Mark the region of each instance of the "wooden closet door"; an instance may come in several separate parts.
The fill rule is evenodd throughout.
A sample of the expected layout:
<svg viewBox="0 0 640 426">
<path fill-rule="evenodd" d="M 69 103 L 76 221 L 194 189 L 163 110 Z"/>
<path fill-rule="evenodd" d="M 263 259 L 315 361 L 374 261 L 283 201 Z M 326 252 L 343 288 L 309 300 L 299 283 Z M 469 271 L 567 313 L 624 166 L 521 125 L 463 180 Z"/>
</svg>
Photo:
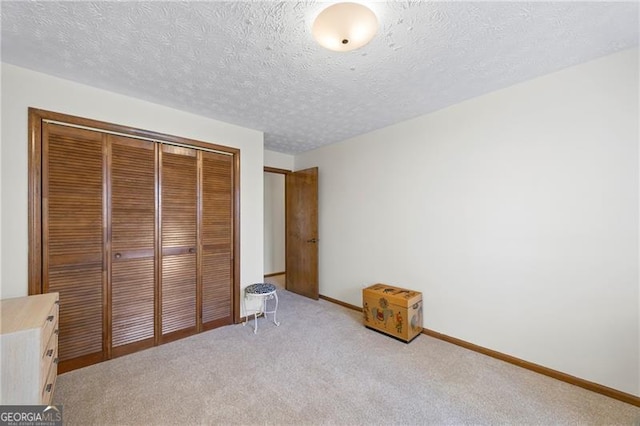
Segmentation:
<svg viewBox="0 0 640 426">
<path fill-rule="evenodd" d="M 42 190 L 43 292 L 60 292 L 59 341 L 59 373 L 104 360 L 103 306 L 105 302 L 106 275 L 104 265 L 105 212 L 103 188 L 104 173 L 103 134 L 97 132 L 52 124 L 43 123 Z"/>
<path fill-rule="evenodd" d="M 116 356 L 154 345 L 155 317 L 155 276 L 156 198 L 155 194 L 156 176 L 156 143 L 130 138 L 109 135 L 110 157 L 111 242 L 110 252 L 111 272 L 111 345 L 112 355 Z"/>
<path fill-rule="evenodd" d="M 161 242 L 162 251 L 161 278 L 161 319 L 162 341 L 167 341 L 196 332 L 196 278 L 197 216 L 197 162 L 196 151 L 192 149 L 163 145 L 161 151 Z"/>
<path fill-rule="evenodd" d="M 233 178 L 233 156 L 208 152 L 201 152 L 202 172 L 202 210 L 200 239 L 202 248 L 201 253 L 202 311 L 202 323 L 203 329 L 209 329 L 232 323 L 233 265 L 232 251 L 233 243 L 233 190 L 232 186 Z"/>
</svg>

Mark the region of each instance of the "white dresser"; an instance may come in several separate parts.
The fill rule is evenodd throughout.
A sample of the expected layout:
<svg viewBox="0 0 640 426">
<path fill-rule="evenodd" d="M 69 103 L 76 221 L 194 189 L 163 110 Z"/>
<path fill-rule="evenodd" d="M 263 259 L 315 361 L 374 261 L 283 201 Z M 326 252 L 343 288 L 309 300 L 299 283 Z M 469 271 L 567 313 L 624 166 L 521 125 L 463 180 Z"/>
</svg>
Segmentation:
<svg viewBox="0 0 640 426">
<path fill-rule="evenodd" d="M 48 293 L 46 294 L 0 300 L 0 405 L 15 404 L 49 404 L 52 399 L 57 373 L 58 349 L 58 293 Z"/>
</svg>

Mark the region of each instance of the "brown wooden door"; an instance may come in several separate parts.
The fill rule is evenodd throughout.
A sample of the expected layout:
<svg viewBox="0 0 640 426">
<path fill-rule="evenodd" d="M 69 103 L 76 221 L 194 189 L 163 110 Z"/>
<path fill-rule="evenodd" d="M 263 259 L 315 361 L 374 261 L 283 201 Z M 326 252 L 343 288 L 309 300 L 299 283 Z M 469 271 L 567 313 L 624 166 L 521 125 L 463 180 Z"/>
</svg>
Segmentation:
<svg viewBox="0 0 640 426">
<path fill-rule="evenodd" d="M 318 287 L 318 168 L 311 168 L 287 174 L 285 178 L 286 207 L 285 205 L 286 223 L 286 289 L 313 299 L 318 299 L 319 294 Z"/>
<path fill-rule="evenodd" d="M 201 181 L 201 193 L 200 246 L 201 314 L 202 329 L 208 329 L 223 325 L 229 324 L 233 322 L 233 216 L 233 158 L 229 155 L 207 152 L 200 152 L 202 176 Z"/>
<path fill-rule="evenodd" d="M 156 143 L 124 137 L 108 135 L 111 170 L 110 171 L 110 227 L 111 241 L 109 257 L 110 263 L 111 336 L 110 336 L 112 355 L 116 356 L 154 345 L 155 317 L 155 278 L 156 170 Z"/>
<path fill-rule="evenodd" d="M 197 327 L 196 314 L 196 287 L 197 207 L 198 203 L 197 190 L 197 161 L 196 150 L 166 145 L 162 145 L 160 156 L 161 196 L 161 243 L 162 251 L 160 292 L 161 296 L 161 317 L 160 321 L 162 341 L 169 341 L 196 332 Z"/>
<path fill-rule="evenodd" d="M 105 359 L 105 324 L 102 307 L 105 303 L 106 275 L 104 253 L 105 206 L 103 202 L 103 176 L 104 170 L 103 133 L 52 124 L 43 123 L 42 156 L 42 248 L 43 292 L 60 292 L 59 343 L 59 373 Z"/>
</svg>

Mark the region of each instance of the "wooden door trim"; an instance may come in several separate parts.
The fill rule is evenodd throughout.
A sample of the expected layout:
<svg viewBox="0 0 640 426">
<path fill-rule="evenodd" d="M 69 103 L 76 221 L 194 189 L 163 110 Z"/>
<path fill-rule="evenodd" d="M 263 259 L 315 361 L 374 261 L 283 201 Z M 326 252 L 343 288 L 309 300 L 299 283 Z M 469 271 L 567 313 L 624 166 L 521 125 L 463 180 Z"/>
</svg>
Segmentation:
<svg viewBox="0 0 640 426">
<path fill-rule="evenodd" d="M 292 173 L 292 170 L 289 170 L 264 166 L 263 171 L 264 169 L 264 172 L 280 174 L 286 175 Z"/>
<path fill-rule="evenodd" d="M 29 107 L 28 112 L 28 294 L 32 295 L 43 293 L 42 219 L 42 126 L 43 120 L 49 120 L 76 126 L 87 127 L 100 131 L 111 132 L 129 136 L 143 138 L 160 143 L 164 142 L 199 149 L 217 151 L 233 156 L 233 218 L 232 222 L 233 242 L 233 295 L 232 308 L 234 312 L 234 319 L 236 323 L 240 323 L 240 287 L 239 283 L 240 273 L 240 149 L 190 139 L 146 130 L 39 109 Z"/>
<path fill-rule="evenodd" d="M 154 344 L 159 345 L 162 341 L 162 290 L 162 251 L 163 247 L 162 234 L 162 175 L 163 171 L 162 164 L 162 157 L 163 153 L 161 145 L 156 144 L 155 147 L 155 196 L 155 219 L 154 230 L 155 234 L 154 239 L 155 256 L 154 261 L 155 284 L 154 315 Z"/>
<path fill-rule="evenodd" d="M 240 231 L 240 158 L 239 154 L 233 157 L 232 173 L 233 185 L 233 193 L 232 214 L 233 218 L 232 225 L 232 229 L 233 249 L 232 253 L 233 283 L 234 281 L 232 300 L 234 310 L 233 315 L 234 324 L 241 323 L 240 308 Z"/>
<path fill-rule="evenodd" d="M 28 228 L 28 295 L 39 294 L 43 293 L 42 284 L 42 209 L 42 121 L 41 117 L 36 110 L 29 108 L 28 115 Z"/>
<path fill-rule="evenodd" d="M 202 195 L 203 179 L 202 154 L 199 150 L 196 154 L 196 211 L 196 328 L 197 332 L 202 332 L 202 308 L 203 292 L 202 269 L 202 223 L 203 199 Z"/>
<path fill-rule="evenodd" d="M 112 351 L 112 310 L 108 308 L 112 305 L 112 249 L 111 245 L 112 229 L 112 220 L 111 216 L 112 210 L 111 194 L 112 166 L 112 141 L 108 138 L 107 134 L 102 134 L 103 163 L 103 209 L 102 213 L 103 221 L 103 264 L 102 275 L 103 289 L 102 294 L 103 298 L 102 302 L 103 318 L 103 352 L 107 359 L 111 359 Z"/>
<path fill-rule="evenodd" d="M 240 155 L 240 149 L 196 140 L 127 126 L 91 119 L 29 107 L 29 115 L 34 114 L 37 121 L 48 120 L 78 127 L 83 127 L 98 131 L 110 132 L 127 137 L 147 139 L 155 142 L 166 143 L 193 149 L 199 149 L 217 151 L 231 155 Z M 40 134 L 33 135 L 36 140 L 40 140 Z"/>
<path fill-rule="evenodd" d="M 102 352 L 97 352 L 99 353 L 94 353 L 85 355 L 80 357 L 69 360 L 64 361 L 60 361 L 57 368 L 57 374 L 60 374 L 77 369 L 102 362 L 106 360 Z"/>
</svg>

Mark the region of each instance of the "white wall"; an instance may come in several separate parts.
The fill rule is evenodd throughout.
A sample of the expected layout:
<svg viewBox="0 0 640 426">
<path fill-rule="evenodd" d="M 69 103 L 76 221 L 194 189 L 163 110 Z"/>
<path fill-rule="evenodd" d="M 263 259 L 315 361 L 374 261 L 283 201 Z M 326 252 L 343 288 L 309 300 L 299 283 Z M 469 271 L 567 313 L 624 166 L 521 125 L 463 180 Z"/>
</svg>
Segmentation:
<svg viewBox="0 0 640 426">
<path fill-rule="evenodd" d="M 1 177 L 2 227 L 1 276 L 0 298 L 27 295 L 27 290 L 27 108 L 34 107 L 174 135 L 236 148 L 240 149 L 241 174 L 240 178 L 241 196 L 241 275 L 240 279 L 242 287 L 253 282 L 261 282 L 263 278 L 263 182 L 263 136 L 261 132 L 229 124 L 64 80 L 2 63 L 2 138 Z"/>
<path fill-rule="evenodd" d="M 285 179 L 283 174 L 272 173 L 264 172 L 264 275 L 285 271 L 285 202 L 284 195 Z"/>
<path fill-rule="evenodd" d="M 638 163 L 638 52 L 635 48 L 466 101 L 455 106 L 295 157 L 296 169 L 319 165 L 320 293 L 359 306 L 362 286 L 382 281 L 424 292 L 424 327 L 634 395 L 640 395 L 640 351 L 638 260 L 639 186 Z"/>
<path fill-rule="evenodd" d="M 2 215 L 2 194 L 4 191 L 2 188 L 2 158 L 3 144 L 1 142 L 0 144 L 0 298 L 2 298 L 2 248 L 2 241 L 5 241 L 2 237 Z M 4 97 L 2 87 L 2 68 L 0 65 L 0 94 L 0 98 Z M 0 128 L 3 127 L 2 122 L 2 102 L 0 102 Z M 3 140 L 0 133 L 0 135 L 0 142 Z"/>
<path fill-rule="evenodd" d="M 268 150 L 264 150 L 264 166 L 269 167 L 277 168 L 287 170 L 293 170 L 294 166 L 294 161 L 295 157 L 292 155 L 277 152 Z"/>
</svg>

